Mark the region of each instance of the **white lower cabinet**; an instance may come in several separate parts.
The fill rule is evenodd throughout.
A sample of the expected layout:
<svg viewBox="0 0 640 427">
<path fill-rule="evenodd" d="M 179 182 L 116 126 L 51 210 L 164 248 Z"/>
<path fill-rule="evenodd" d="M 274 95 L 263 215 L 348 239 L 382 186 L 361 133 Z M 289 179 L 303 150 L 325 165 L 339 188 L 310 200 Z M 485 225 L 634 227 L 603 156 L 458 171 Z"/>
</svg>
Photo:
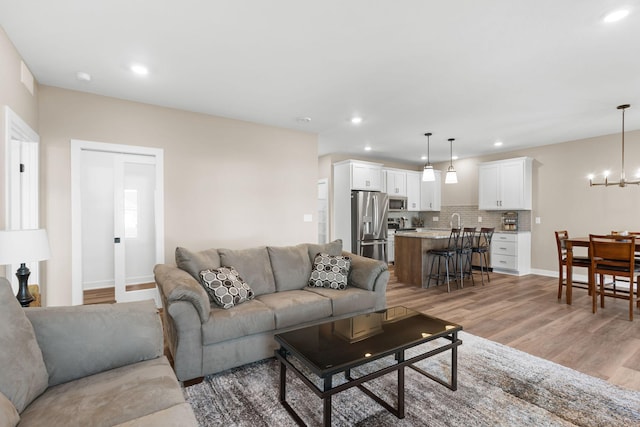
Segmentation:
<svg viewBox="0 0 640 427">
<path fill-rule="evenodd" d="M 394 262 L 395 242 L 395 230 L 388 230 L 387 245 L 388 263 L 392 263 Z"/>
<path fill-rule="evenodd" d="M 513 274 L 520 276 L 530 274 L 531 264 L 531 236 L 530 232 L 507 233 L 495 232 L 491 244 L 491 265 L 494 271 L 499 272 Z"/>
</svg>

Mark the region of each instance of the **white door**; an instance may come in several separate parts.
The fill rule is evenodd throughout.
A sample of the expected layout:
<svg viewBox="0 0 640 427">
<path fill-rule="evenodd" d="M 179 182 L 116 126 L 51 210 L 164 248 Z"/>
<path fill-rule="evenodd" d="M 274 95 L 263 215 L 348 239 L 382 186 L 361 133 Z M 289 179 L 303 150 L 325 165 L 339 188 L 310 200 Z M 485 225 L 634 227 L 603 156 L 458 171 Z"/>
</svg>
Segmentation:
<svg viewBox="0 0 640 427">
<path fill-rule="evenodd" d="M 160 299 L 154 282 L 153 271 L 155 264 L 164 262 L 163 255 L 162 151 L 137 147 L 72 141 L 72 174 L 72 180 L 76 189 L 72 195 L 74 235 L 73 243 L 74 261 L 73 304 L 81 304 L 83 290 L 114 287 L 116 302 L 151 299 L 160 307 Z"/>
</svg>

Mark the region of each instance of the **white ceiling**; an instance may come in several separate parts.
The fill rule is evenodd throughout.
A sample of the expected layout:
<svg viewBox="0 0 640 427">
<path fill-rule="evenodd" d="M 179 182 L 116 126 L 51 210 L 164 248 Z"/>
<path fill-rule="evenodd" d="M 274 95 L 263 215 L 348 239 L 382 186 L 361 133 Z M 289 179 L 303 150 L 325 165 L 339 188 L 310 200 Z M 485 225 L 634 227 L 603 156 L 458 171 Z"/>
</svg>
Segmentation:
<svg viewBox="0 0 640 427">
<path fill-rule="evenodd" d="M 347 153 L 419 164 L 426 151 L 425 132 L 431 131 L 431 161 L 448 160 L 449 150 L 447 138 L 455 137 L 454 150 L 461 158 L 620 132 L 620 114 L 615 107 L 626 102 L 633 106 L 626 114 L 626 130 L 640 129 L 640 9 L 639 0 L 459 0 L 455 1 L 417 0 L 228 0 L 224 1 L 168 0 L 60 0 L 54 1 L 0 0 L 0 23 L 40 83 L 136 101 L 318 133 L 320 154 Z M 604 24 L 603 15 L 624 5 L 632 11 L 626 19 L 614 24 Z M 151 73 L 143 78 L 132 74 L 128 68 L 133 61 L 148 65 Z M 93 79 L 88 83 L 75 79 L 78 71 L 90 73 Z M 353 114 L 363 116 L 363 123 L 355 127 L 349 122 Z M 311 117 L 309 124 L 298 123 L 298 117 Z M 499 150 L 492 145 L 497 139 L 505 143 Z M 373 148 L 368 154 L 362 151 L 367 144 Z"/>
</svg>

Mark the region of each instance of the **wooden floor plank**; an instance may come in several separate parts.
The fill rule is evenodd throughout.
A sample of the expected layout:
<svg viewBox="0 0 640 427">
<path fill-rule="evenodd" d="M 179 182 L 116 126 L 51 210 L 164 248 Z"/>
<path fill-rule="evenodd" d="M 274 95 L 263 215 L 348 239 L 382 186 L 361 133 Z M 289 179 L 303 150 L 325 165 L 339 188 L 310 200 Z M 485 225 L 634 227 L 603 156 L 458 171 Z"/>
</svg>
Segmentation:
<svg viewBox="0 0 640 427">
<path fill-rule="evenodd" d="M 466 280 L 464 289 L 457 289 L 454 284 L 450 294 L 443 285 L 426 289 L 398 282 L 392 268 L 387 293 L 387 306 L 401 305 L 461 324 L 465 331 L 507 345 L 624 387 L 640 391 L 640 310 L 635 309 L 635 322 L 628 321 L 628 301 L 607 298 L 605 309 L 598 308 L 597 313 L 592 314 L 591 299 L 586 290 L 574 288 L 572 306 L 566 305 L 565 300 L 557 301 L 557 278 L 529 275 L 520 277 L 491 273 L 491 282 L 481 286 L 479 279 L 473 287 Z"/>
</svg>

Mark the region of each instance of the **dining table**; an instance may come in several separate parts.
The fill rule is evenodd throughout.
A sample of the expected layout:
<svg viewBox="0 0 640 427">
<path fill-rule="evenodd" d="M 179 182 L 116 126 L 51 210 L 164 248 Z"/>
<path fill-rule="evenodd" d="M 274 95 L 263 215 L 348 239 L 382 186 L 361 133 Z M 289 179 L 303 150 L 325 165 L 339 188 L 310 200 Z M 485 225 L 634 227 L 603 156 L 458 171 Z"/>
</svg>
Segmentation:
<svg viewBox="0 0 640 427">
<path fill-rule="evenodd" d="M 567 253 L 567 268 L 566 291 L 566 304 L 571 305 L 572 303 L 572 288 L 573 280 L 572 276 L 573 262 L 573 247 L 583 247 L 590 248 L 590 238 L 588 237 L 579 237 L 567 238 L 565 242 Z M 594 285 L 593 280 L 594 278 L 591 272 L 591 268 L 589 268 L 588 275 L 589 289 L 593 289 Z M 635 252 L 640 252 L 640 238 L 636 238 L 635 247 Z M 591 259 L 591 253 L 587 254 Z"/>
</svg>

